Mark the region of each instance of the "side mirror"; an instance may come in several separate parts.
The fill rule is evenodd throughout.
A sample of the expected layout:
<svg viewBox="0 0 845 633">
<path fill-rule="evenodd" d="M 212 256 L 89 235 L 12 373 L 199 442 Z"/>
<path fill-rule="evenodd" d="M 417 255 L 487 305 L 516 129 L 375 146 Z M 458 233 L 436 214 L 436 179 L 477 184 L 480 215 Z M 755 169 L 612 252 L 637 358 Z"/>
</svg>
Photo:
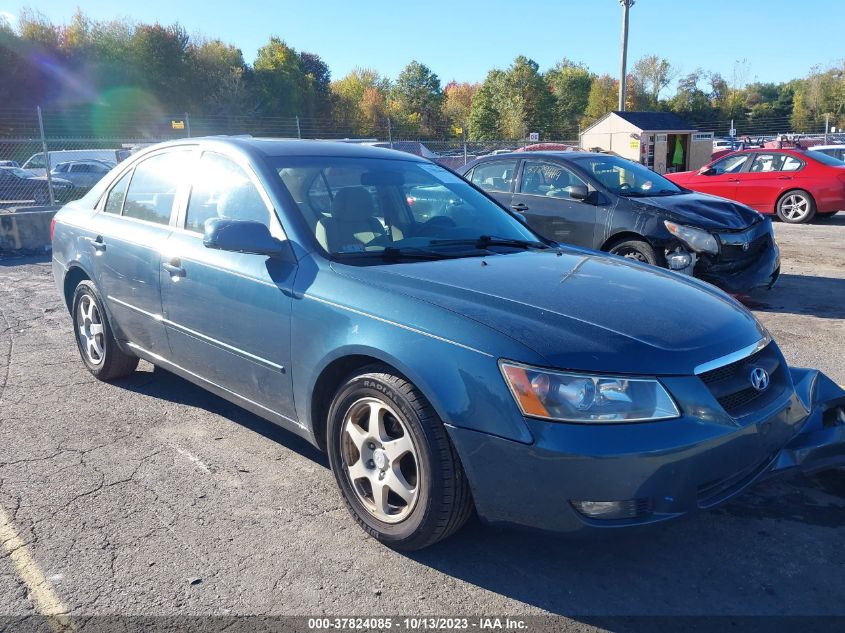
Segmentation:
<svg viewBox="0 0 845 633">
<path fill-rule="evenodd" d="M 589 191 L 587 187 L 583 185 L 573 185 L 566 188 L 571 199 L 584 201 L 588 197 Z"/>
<path fill-rule="evenodd" d="M 206 221 L 203 243 L 205 247 L 213 249 L 234 252 L 272 256 L 281 255 L 286 249 L 286 243 L 272 236 L 267 226 L 260 222 L 222 218 L 214 218 Z"/>
<path fill-rule="evenodd" d="M 699 176 L 700 175 L 706 176 L 713 175 L 717 172 L 715 169 L 711 167 L 702 167 L 698 172 Z"/>
</svg>

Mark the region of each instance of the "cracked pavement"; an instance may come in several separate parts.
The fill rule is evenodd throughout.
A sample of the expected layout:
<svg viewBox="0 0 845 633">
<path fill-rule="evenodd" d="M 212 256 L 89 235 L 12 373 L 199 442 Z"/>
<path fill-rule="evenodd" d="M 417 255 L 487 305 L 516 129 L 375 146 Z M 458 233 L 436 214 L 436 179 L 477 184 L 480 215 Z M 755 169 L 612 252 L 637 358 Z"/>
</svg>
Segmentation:
<svg viewBox="0 0 845 633">
<path fill-rule="evenodd" d="M 53 285 L 48 258 L 0 259 L 0 504 L 62 603 L 72 615 L 167 615 L 296 614 L 301 615 L 564 614 L 574 618 L 567 628 L 588 628 L 589 616 L 700 614 L 844 614 L 845 552 L 840 543 L 845 520 L 845 477 L 840 470 L 809 477 L 793 476 L 761 484 L 721 509 L 639 534 L 576 542 L 527 533 L 491 530 L 473 521 L 454 538 L 424 551 L 404 556 L 368 539 L 346 513 L 324 456 L 310 445 L 241 409 L 145 362 L 131 378 L 104 385 L 89 375 L 78 357 L 67 313 Z M 784 267 L 782 282 L 772 291 L 755 294 L 750 302 L 793 364 L 817 367 L 844 385 L 845 307 L 845 213 L 830 221 L 808 226 L 776 226 Z M 6 551 L 0 549 L 0 615 L 32 615 L 35 605 Z"/>
</svg>

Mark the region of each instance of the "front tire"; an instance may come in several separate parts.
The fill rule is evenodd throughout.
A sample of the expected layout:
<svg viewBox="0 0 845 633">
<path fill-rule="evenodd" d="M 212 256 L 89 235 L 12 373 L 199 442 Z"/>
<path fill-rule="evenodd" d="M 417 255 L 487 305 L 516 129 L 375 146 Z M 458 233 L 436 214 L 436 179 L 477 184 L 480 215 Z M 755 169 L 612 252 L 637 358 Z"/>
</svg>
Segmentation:
<svg viewBox="0 0 845 633">
<path fill-rule="evenodd" d="M 327 445 L 331 467 L 348 509 L 357 522 L 368 534 L 394 549 L 410 551 L 423 548 L 454 533 L 466 522 L 473 508 L 468 482 L 442 422 L 426 399 L 413 385 L 386 366 L 378 364 L 366 367 L 346 381 L 334 397 L 328 416 Z"/>
<path fill-rule="evenodd" d="M 618 255 L 626 258 L 656 266 L 664 266 L 662 259 L 650 244 L 642 240 L 630 239 L 615 243 L 607 250 L 612 254 Z"/>
<path fill-rule="evenodd" d="M 93 282 L 84 279 L 77 286 L 74 292 L 72 306 L 72 315 L 75 337 L 80 354 L 88 370 L 98 379 L 106 381 L 126 376 L 134 372 L 139 362 L 138 357 L 124 352 L 119 348 L 107 319 L 102 300 Z"/>
<path fill-rule="evenodd" d="M 776 213 L 783 222 L 793 224 L 805 223 L 811 221 L 816 212 L 816 206 L 812 197 L 808 192 L 801 190 L 790 190 L 783 194 L 777 203 Z"/>
</svg>

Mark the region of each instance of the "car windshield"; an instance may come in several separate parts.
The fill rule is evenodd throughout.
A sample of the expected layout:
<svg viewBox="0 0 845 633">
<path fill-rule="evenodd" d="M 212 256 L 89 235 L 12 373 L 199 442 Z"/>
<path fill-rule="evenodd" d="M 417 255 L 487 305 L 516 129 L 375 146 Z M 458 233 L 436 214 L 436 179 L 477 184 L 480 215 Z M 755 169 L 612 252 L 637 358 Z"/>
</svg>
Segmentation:
<svg viewBox="0 0 845 633">
<path fill-rule="evenodd" d="M 384 257 L 425 258 L 468 256 L 486 252 L 495 247 L 501 252 L 510 252 L 516 249 L 548 247 L 531 230 L 457 175 L 433 163 L 408 160 L 332 157 L 280 157 L 270 159 L 320 245 L 331 255 L 379 255 Z"/>
<path fill-rule="evenodd" d="M 2 169 L 7 173 L 12 174 L 21 178 L 29 178 L 32 174 L 20 168 L 14 167 L 7 167 L 3 166 L 5 167 L 0 167 Z"/>
<path fill-rule="evenodd" d="M 639 164 L 619 157 L 602 154 L 583 156 L 570 159 L 583 169 L 612 193 L 623 196 L 638 197 L 682 194 L 687 192 L 678 186 L 656 173 Z"/>
</svg>

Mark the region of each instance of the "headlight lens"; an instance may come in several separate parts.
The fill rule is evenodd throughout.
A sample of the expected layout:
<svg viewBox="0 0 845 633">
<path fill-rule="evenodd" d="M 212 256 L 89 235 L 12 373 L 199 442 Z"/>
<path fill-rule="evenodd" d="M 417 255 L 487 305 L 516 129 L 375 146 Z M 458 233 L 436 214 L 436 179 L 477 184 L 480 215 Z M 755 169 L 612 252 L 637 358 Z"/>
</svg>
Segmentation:
<svg viewBox="0 0 845 633">
<path fill-rule="evenodd" d="M 719 246 L 715 237 L 711 234 L 703 230 L 677 224 L 666 220 L 664 223 L 668 231 L 673 235 L 685 243 L 696 252 L 705 252 L 714 254 L 718 254 L 719 250 Z"/>
<path fill-rule="evenodd" d="M 657 380 L 570 373 L 537 368 L 508 362 L 501 362 L 500 367 L 511 392 L 524 415 L 567 422 L 588 423 L 607 423 L 634 422 L 671 419 L 681 416 L 678 407 L 661 383 Z"/>
</svg>

